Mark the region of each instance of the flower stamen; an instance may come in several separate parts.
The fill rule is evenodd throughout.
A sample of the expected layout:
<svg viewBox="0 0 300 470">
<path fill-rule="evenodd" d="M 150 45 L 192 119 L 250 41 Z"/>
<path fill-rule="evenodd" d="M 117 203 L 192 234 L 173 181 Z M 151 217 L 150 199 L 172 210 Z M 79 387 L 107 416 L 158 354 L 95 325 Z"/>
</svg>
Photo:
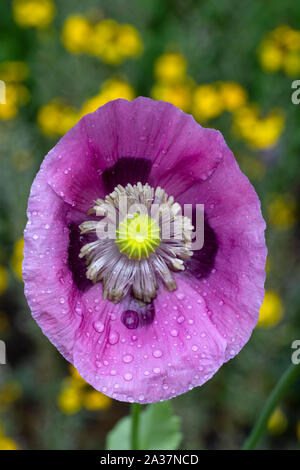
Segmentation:
<svg viewBox="0 0 300 470">
<path fill-rule="evenodd" d="M 100 217 L 107 215 L 107 219 L 120 220 L 118 227 L 114 229 L 114 237 L 103 239 L 99 237 L 83 246 L 79 256 L 86 259 L 87 266 L 86 277 L 95 283 L 102 280 L 103 286 L 103 297 L 117 303 L 130 293 L 139 301 L 150 304 L 156 296 L 160 281 L 171 291 L 176 289 L 177 285 L 172 272 L 179 272 L 185 270 L 184 261 L 192 257 L 191 244 L 191 235 L 193 227 L 189 218 L 181 215 L 181 206 L 175 202 L 173 196 L 169 197 L 163 189 L 158 186 L 155 190 L 147 184 L 143 185 L 139 182 L 135 185 L 128 184 L 125 188 L 119 185 L 104 199 L 98 199 L 88 213 Z M 97 233 L 98 221 L 84 221 L 80 226 L 81 234 L 90 234 Z M 121 208 L 124 197 L 129 204 L 125 216 Z M 136 210 L 137 205 L 142 206 L 142 212 Z M 116 217 L 111 217 L 114 212 Z"/>
<path fill-rule="evenodd" d="M 133 218 L 127 218 L 120 223 L 116 233 L 116 241 L 121 253 L 125 254 L 128 258 L 133 259 L 141 260 L 141 258 L 148 258 L 150 254 L 155 252 L 161 241 L 160 236 L 160 229 L 156 221 L 147 215 L 139 214 L 135 214 Z"/>
</svg>

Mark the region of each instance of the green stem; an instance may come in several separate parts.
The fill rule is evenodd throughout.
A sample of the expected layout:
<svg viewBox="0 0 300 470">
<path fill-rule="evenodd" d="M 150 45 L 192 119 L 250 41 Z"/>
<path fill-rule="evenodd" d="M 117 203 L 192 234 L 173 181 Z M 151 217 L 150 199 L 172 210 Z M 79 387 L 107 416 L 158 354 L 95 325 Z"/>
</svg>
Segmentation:
<svg viewBox="0 0 300 470">
<path fill-rule="evenodd" d="M 135 403 L 134 402 L 131 406 L 131 418 L 132 422 L 131 427 L 132 425 L 131 432 L 131 449 L 136 451 L 139 447 L 139 421 L 140 413 L 142 406 L 142 405 Z"/>
<path fill-rule="evenodd" d="M 300 364 L 296 365 L 291 365 L 284 373 L 272 391 L 262 411 L 257 420 L 255 425 L 250 434 L 246 440 L 242 448 L 244 450 L 250 450 L 254 449 L 256 445 L 264 433 L 270 416 L 276 407 L 300 372 Z"/>
</svg>

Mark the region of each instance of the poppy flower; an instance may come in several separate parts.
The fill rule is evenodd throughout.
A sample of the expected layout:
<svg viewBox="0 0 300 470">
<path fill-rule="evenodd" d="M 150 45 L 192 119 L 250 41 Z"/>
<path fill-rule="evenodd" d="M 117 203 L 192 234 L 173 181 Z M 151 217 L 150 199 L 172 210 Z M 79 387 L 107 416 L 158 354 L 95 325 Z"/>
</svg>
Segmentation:
<svg viewBox="0 0 300 470">
<path fill-rule="evenodd" d="M 236 355 L 248 340 L 257 321 L 264 294 L 266 248 L 264 237 L 265 223 L 261 215 L 259 198 L 241 170 L 219 131 L 201 127 L 193 118 L 170 104 L 141 97 L 131 102 L 121 99 L 110 102 L 80 120 L 46 156 L 32 185 L 28 206 L 28 221 L 25 233 L 23 273 L 26 296 L 33 316 L 45 334 L 65 358 L 75 366 L 81 376 L 96 389 L 118 400 L 132 402 L 148 403 L 169 399 L 202 384 L 212 377 L 222 364 Z M 128 212 L 116 228 L 114 239 L 103 239 L 97 235 L 97 226 L 108 209 L 118 210 L 118 200 L 124 195 L 133 203 L 144 203 L 149 210 L 146 214 Z M 186 204 L 204 204 L 204 246 L 200 249 L 191 249 L 194 213 L 190 218 L 180 215 L 180 209 Z M 172 232 L 177 222 L 183 223 L 182 237 L 170 238 L 162 236 L 164 214 L 169 217 Z M 150 209 L 155 203 L 161 216 L 159 223 L 150 216 Z"/>
</svg>

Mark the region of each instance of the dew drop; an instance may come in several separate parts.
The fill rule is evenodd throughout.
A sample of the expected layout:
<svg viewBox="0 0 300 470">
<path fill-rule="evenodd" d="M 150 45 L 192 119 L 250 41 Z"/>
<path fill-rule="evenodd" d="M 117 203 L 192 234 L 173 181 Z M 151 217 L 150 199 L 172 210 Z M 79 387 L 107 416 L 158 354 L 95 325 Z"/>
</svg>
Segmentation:
<svg viewBox="0 0 300 470">
<path fill-rule="evenodd" d="M 134 357 L 132 355 L 128 354 L 127 354 L 123 356 L 123 362 L 126 363 L 131 363 L 133 361 Z"/>
<path fill-rule="evenodd" d="M 127 310 L 122 313 L 121 320 L 124 325 L 127 329 L 135 329 L 138 327 L 139 321 L 138 313 L 136 311 L 132 310 Z"/>
<path fill-rule="evenodd" d="M 109 336 L 108 341 L 111 345 L 113 345 L 117 343 L 118 343 L 119 339 L 119 334 L 115 332 L 111 332 Z"/>
<path fill-rule="evenodd" d="M 97 321 L 93 323 L 93 326 L 95 330 L 99 333 L 102 333 L 104 329 L 104 325 L 101 321 Z"/>
<path fill-rule="evenodd" d="M 162 355 L 163 354 L 161 350 L 157 350 L 153 352 L 153 356 L 156 358 L 160 358 Z"/>
<path fill-rule="evenodd" d="M 170 331 L 170 333 L 172 337 L 177 337 L 178 335 L 178 330 L 174 329 Z"/>
<path fill-rule="evenodd" d="M 127 381 L 131 381 L 133 377 L 131 373 L 127 373 L 124 375 L 124 379 Z"/>
<path fill-rule="evenodd" d="M 179 300 L 183 300 L 185 297 L 185 296 L 182 292 L 178 292 L 177 291 L 176 296 Z"/>
</svg>

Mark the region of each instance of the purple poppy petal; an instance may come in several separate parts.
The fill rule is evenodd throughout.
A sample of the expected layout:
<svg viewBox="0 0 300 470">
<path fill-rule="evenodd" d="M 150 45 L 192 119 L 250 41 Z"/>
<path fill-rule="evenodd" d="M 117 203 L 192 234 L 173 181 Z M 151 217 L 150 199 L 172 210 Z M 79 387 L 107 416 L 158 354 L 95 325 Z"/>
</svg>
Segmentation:
<svg viewBox="0 0 300 470">
<path fill-rule="evenodd" d="M 213 322 L 224 337 L 228 342 L 226 353 L 227 360 L 236 355 L 248 340 L 258 319 L 258 313 L 264 297 L 265 265 L 267 252 L 264 235 L 265 223 L 261 213 L 259 200 L 252 186 L 247 178 L 240 170 L 232 153 L 224 142 L 224 159 L 209 181 L 195 185 L 178 199 L 182 204 L 192 200 L 196 204 L 204 204 L 207 223 L 209 230 L 206 229 L 203 249 L 195 253 L 187 265 L 187 272 L 192 278 L 195 289 L 204 297 Z M 208 258 L 215 261 L 207 270 Z M 212 250 L 216 252 L 212 257 Z"/>
<path fill-rule="evenodd" d="M 44 332 L 65 357 L 73 363 L 83 377 L 96 388 L 120 400 L 146 403 L 166 399 L 184 392 L 207 381 L 223 363 L 238 352 L 248 339 L 257 320 L 259 308 L 262 302 L 266 251 L 264 240 L 264 222 L 261 215 L 259 201 L 247 178 L 241 173 L 222 137 L 217 131 L 202 128 L 191 118 L 167 103 L 140 98 L 132 102 L 121 100 L 109 103 L 94 113 L 85 117 L 67 133 L 47 156 L 32 186 L 28 209 L 28 223 L 25 233 L 24 268 L 25 293 L 34 317 Z M 175 292 L 167 292 L 161 285 L 156 299 L 148 307 L 134 306 L 128 296 L 117 305 L 102 299 L 102 283 L 94 285 L 84 279 L 84 264 L 77 256 L 82 243 L 77 228 L 95 199 L 103 197 L 116 182 L 124 182 L 124 178 L 132 182 L 139 178 L 155 186 L 160 185 L 171 195 L 179 197 L 179 203 L 205 204 L 206 226 L 204 247 L 186 265 L 186 271 L 175 275 L 178 288 Z"/>
<path fill-rule="evenodd" d="M 23 275 L 25 286 L 25 293 L 33 316 L 41 327 L 43 331 L 58 349 L 68 360 L 72 360 L 72 350 L 74 342 L 75 332 L 80 325 L 81 319 L 76 313 L 76 304 L 79 292 L 73 282 L 72 275 L 68 265 L 69 231 L 66 223 L 68 209 L 68 205 L 63 202 L 49 186 L 46 181 L 46 165 L 43 164 L 32 186 L 30 196 L 27 213 L 28 217 L 28 223 L 24 235 L 24 250 Z"/>
<path fill-rule="evenodd" d="M 154 302 L 155 308 L 155 319 L 152 324 L 132 330 L 125 327 L 119 320 L 124 308 L 122 304 L 114 305 L 110 302 L 103 302 L 99 306 L 100 287 L 91 289 L 85 298 L 86 306 L 89 306 L 80 329 L 74 349 L 74 364 L 81 376 L 97 389 L 114 398 L 123 401 L 147 403 L 168 399 L 204 383 L 213 375 L 224 362 L 226 342 L 209 318 L 209 312 L 204 300 L 195 291 L 190 284 L 178 277 L 178 291 L 171 293 L 162 289 Z"/>
<path fill-rule="evenodd" d="M 184 113 L 169 103 L 154 101 L 148 98 L 140 97 L 131 102 L 121 99 L 109 103 L 84 118 L 90 146 L 95 154 L 111 168 L 115 165 L 119 158 L 123 157 L 139 159 L 143 158 L 153 163 L 149 179 L 149 183 L 155 186 L 159 185 L 175 197 L 189 187 L 196 181 L 205 180 L 212 175 L 222 159 L 223 142 L 221 134 L 217 131 L 212 129 L 206 129 L 197 124 L 193 117 Z M 133 169 L 133 173 L 137 170 Z"/>
<path fill-rule="evenodd" d="M 138 98 L 131 102 L 121 99 L 110 102 L 93 113 L 85 116 L 67 133 L 49 153 L 47 160 L 48 164 L 47 181 L 56 193 L 76 209 L 85 212 L 89 209 L 91 201 L 113 190 L 117 184 L 125 184 L 126 174 L 130 183 L 149 181 L 153 186 L 162 185 L 167 192 L 175 197 L 199 180 L 204 181 L 212 175 L 222 158 L 222 138 L 220 133 L 212 129 L 204 129 L 191 117 L 168 103 L 155 101 L 145 98 Z"/>
<path fill-rule="evenodd" d="M 77 211 L 81 211 L 85 214 L 90 208 L 93 201 L 99 197 L 103 197 L 106 193 L 100 175 L 104 168 L 100 169 L 99 160 L 95 155 L 90 147 L 85 127 L 85 122 L 83 119 L 64 136 L 48 154 L 45 159 L 45 164 L 47 168 L 46 174 L 47 182 L 56 193 L 61 198 Z"/>
</svg>

